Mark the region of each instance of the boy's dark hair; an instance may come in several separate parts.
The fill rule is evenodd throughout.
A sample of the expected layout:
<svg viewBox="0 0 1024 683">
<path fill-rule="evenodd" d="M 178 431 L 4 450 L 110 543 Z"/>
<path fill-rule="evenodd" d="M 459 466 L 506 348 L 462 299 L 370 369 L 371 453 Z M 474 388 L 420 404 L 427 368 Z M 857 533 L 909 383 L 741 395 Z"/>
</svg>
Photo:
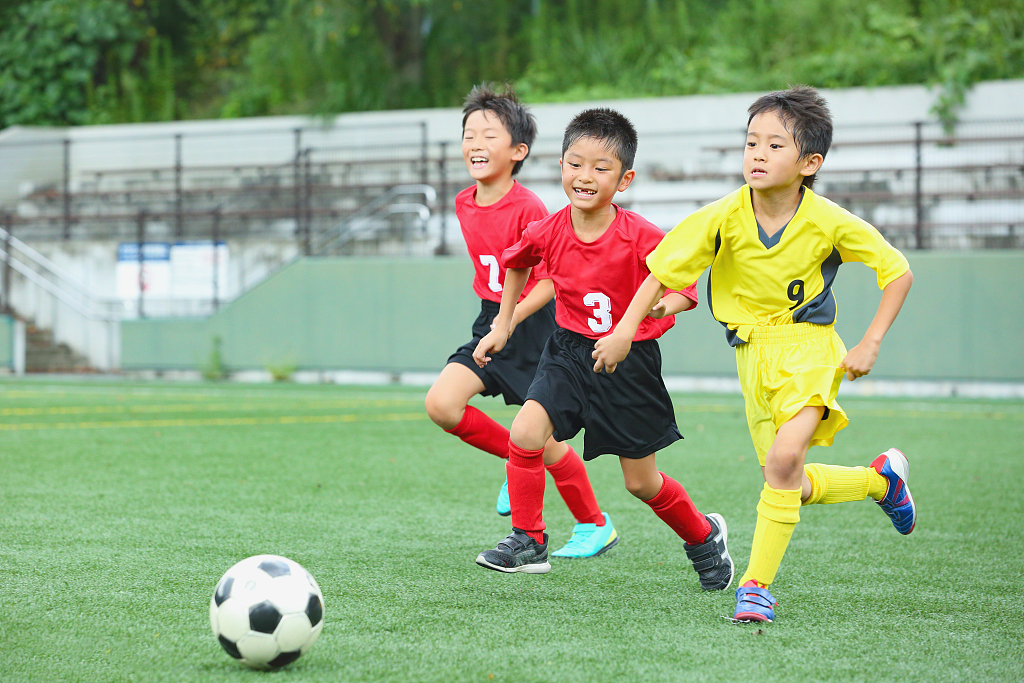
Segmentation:
<svg viewBox="0 0 1024 683">
<path fill-rule="evenodd" d="M 505 84 L 500 91 L 488 81 L 473 87 L 464 101 L 462 126 L 464 130 L 469 115 L 476 111 L 485 111 L 497 117 L 511 136 L 513 147 L 524 144 L 528 147 L 527 156 L 515 163 L 511 175 L 516 176 L 529 154 L 537 133 L 536 121 L 533 116 L 519 100 L 511 84 Z"/>
<path fill-rule="evenodd" d="M 777 112 L 786 128 L 794 137 L 801 157 L 817 153 L 824 159 L 831 145 L 833 129 L 831 114 L 824 98 L 812 87 L 798 85 L 792 86 L 787 90 L 772 92 L 757 99 L 749 108 L 748 126 L 755 116 L 769 112 Z M 816 174 L 804 178 L 802 185 L 810 188 L 814 184 Z"/>
<path fill-rule="evenodd" d="M 603 142 L 622 163 L 622 171 L 620 177 L 633 167 L 638 141 L 636 130 L 630 121 L 624 116 L 616 111 L 606 108 L 595 108 L 583 111 L 571 120 L 565 131 L 562 146 L 563 157 L 570 146 L 583 138 L 590 138 Z"/>
</svg>

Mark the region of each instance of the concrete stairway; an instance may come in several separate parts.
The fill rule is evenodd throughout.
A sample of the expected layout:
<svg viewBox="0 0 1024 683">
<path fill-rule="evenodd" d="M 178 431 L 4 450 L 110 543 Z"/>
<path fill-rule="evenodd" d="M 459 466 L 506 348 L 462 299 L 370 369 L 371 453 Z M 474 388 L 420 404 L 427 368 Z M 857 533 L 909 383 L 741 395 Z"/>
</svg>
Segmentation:
<svg viewBox="0 0 1024 683">
<path fill-rule="evenodd" d="M 71 373 L 92 372 L 86 357 L 72 350 L 67 344 L 54 342 L 51 330 L 41 329 L 29 324 L 26 333 L 25 356 L 25 372 L 30 373 Z"/>
</svg>

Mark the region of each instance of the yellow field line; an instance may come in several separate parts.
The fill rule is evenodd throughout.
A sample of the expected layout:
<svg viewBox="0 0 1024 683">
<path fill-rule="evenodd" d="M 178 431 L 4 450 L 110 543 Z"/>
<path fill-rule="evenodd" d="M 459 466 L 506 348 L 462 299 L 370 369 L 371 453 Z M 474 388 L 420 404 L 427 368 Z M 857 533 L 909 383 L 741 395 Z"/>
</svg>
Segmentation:
<svg viewBox="0 0 1024 683">
<path fill-rule="evenodd" d="M 169 418 L 51 423 L 0 423 L 0 431 L 11 431 L 196 426 L 243 426 L 358 422 L 409 421 L 427 419 L 425 412 L 408 413 L 269 416 Z M 336 408 L 349 406 L 380 407 L 393 404 L 391 400 L 368 401 L 338 400 L 321 402 L 315 401 L 260 403 L 183 404 L 132 406 L 62 406 L 39 408 L 0 408 L 0 416 L 93 415 L 121 415 L 183 412 L 187 413 L 227 411 L 236 412 L 294 409 Z M 918 419 L 981 420 L 1024 421 L 1024 412 L 941 410 L 854 408 L 856 415 Z M 741 404 L 676 404 L 676 411 L 680 413 L 720 413 L 741 410 Z M 496 416 L 506 417 L 516 415 L 517 409 L 513 407 L 501 406 L 489 411 Z"/>
<path fill-rule="evenodd" d="M 256 426 L 302 424 L 329 424 L 334 423 L 410 421 L 427 419 L 426 413 L 391 413 L 378 415 L 366 414 L 317 415 L 268 417 L 204 418 L 188 419 L 184 418 L 168 419 L 48 423 L 22 423 L 0 424 L 0 431 L 97 429 L 126 428 L 233 426 Z"/>
<path fill-rule="evenodd" d="M 396 401 L 386 400 L 332 400 L 326 401 L 304 400 L 299 401 L 264 403 L 260 402 L 207 404 L 191 403 L 144 405 L 66 406 L 32 407 L 16 407 L 0 408 L 0 416 L 65 415 L 94 414 L 166 413 L 181 412 L 251 411 L 284 410 L 301 408 L 308 409 L 330 409 L 360 407 L 382 408 L 395 405 Z"/>
</svg>

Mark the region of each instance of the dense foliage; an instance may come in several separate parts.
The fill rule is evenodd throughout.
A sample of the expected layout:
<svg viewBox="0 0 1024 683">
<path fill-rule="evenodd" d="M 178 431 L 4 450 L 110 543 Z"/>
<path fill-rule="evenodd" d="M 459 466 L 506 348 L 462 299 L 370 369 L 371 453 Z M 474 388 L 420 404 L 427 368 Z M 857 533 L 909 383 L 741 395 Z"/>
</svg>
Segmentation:
<svg viewBox="0 0 1024 683">
<path fill-rule="evenodd" d="M 920 83 L 937 86 L 935 112 L 951 121 L 968 88 L 980 80 L 1024 77 L 1024 0 L 505 0 L 496 3 L 461 0 L 7 0 L 0 8 L 0 128 L 16 124 L 52 125 L 282 114 L 326 114 L 347 111 L 458 105 L 471 85 L 482 80 L 512 81 L 530 102 L 599 98 L 675 95 L 773 89 L 797 82 L 826 87 Z"/>
</svg>

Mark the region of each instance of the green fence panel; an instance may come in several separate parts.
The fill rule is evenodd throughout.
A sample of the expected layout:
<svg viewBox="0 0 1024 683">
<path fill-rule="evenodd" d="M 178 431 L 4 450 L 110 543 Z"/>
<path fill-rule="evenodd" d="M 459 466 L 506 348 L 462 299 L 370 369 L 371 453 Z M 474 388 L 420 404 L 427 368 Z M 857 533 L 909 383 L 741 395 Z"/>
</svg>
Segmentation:
<svg viewBox="0 0 1024 683">
<path fill-rule="evenodd" d="M 14 367 L 14 319 L 7 315 L 0 315 L 0 367 L 11 369 Z"/>
<path fill-rule="evenodd" d="M 126 369 L 201 369 L 208 363 L 215 338 L 220 338 L 223 361 L 229 369 L 271 369 L 277 367 L 318 370 L 438 371 L 455 347 L 466 341 L 480 304 L 471 291 L 472 267 L 466 258 L 425 259 L 309 258 L 298 260 L 206 319 L 147 319 L 122 322 L 122 367 Z M 1024 381 L 1024 357 L 1010 350 L 1024 329 L 1024 254 L 1015 252 L 911 253 L 908 257 L 915 275 L 914 286 L 901 314 L 885 339 L 872 378 L 900 379 Z M 700 306 L 677 317 L 677 324 L 662 340 L 665 375 L 735 376 L 734 352 L 726 343 L 722 326 L 712 318 L 706 305 L 706 273 L 699 282 Z M 849 349 L 859 341 L 877 309 L 881 294 L 872 271 L 859 263 L 841 267 L 835 286 L 838 309 L 837 329 Z"/>
</svg>

